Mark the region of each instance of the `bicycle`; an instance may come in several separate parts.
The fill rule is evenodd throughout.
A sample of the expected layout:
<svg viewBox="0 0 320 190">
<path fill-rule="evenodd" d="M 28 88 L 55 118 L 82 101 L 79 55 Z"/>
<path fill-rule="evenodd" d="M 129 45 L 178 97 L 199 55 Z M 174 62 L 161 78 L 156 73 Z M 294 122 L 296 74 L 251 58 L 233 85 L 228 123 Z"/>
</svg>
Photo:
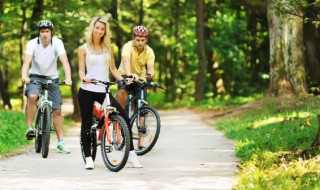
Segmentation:
<svg viewBox="0 0 320 190">
<path fill-rule="evenodd" d="M 152 150 L 157 141 L 160 134 L 161 123 L 159 114 L 155 109 L 149 106 L 144 93 L 144 90 L 151 87 L 155 88 L 159 88 L 163 90 L 166 89 L 161 86 L 152 82 L 149 83 L 141 79 L 133 82 L 136 83 L 140 86 L 140 97 L 133 97 L 133 85 L 129 85 L 128 94 L 128 102 L 126 105 L 125 109 L 127 113 L 130 118 L 131 125 L 134 126 L 134 122 L 136 127 L 132 127 L 132 134 L 135 147 L 135 151 L 137 155 L 143 155 L 147 153 Z M 134 110 L 134 114 L 131 114 L 132 104 L 135 100 L 137 98 L 137 106 Z M 143 146 L 140 147 L 139 140 L 143 139 Z"/>
<path fill-rule="evenodd" d="M 116 108 L 111 106 L 110 97 L 110 86 L 118 83 L 114 82 L 109 82 L 91 79 L 92 84 L 104 86 L 106 89 L 106 96 L 102 105 L 97 102 L 94 102 L 93 109 L 93 124 L 90 130 L 85 132 L 85 134 L 90 136 L 91 140 L 90 147 L 91 154 L 93 161 L 95 160 L 98 146 L 101 146 L 101 152 L 104 163 L 107 168 L 113 172 L 117 172 L 122 169 L 125 165 L 127 161 L 129 155 L 130 147 L 130 135 L 128 127 L 125 121 L 122 116 L 120 116 L 116 110 Z M 80 140 L 81 147 L 81 151 L 84 162 L 86 162 L 82 144 Z"/>
<path fill-rule="evenodd" d="M 52 123 L 52 101 L 48 100 L 48 87 L 56 83 L 59 85 L 65 85 L 65 82 L 60 82 L 57 80 L 47 80 L 47 82 L 43 82 L 38 80 L 32 80 L 34 81 L 30 81 L 30 83 L 35 84 L 41 84 L 41 92 L 39 98 L 35 123 L 35 150 L 38 154 L 41 151 L 43 159 L 48 157 L 50 140 L 50 135 L 51 131 L 54 131 Z"/>
</svg>

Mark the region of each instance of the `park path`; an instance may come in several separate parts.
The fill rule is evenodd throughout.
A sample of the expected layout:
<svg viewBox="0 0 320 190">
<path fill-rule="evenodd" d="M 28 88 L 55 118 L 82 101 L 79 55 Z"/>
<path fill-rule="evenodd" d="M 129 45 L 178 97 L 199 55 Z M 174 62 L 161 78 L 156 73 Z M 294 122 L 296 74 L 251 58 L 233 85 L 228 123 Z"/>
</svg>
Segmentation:
<svg viewBox="0 0 320 190">
<path fill-rule="evenodd" d="M 57 153 L 55 148 L 57 141 L 53 135 L 51 142 L 49 155 L 47 159 L 43 159 L 40 154 L 36 154 L 32 146 L 21 155 L 0 159 L 0 189 L 3 190 L 15 189 L 19 190 L 26 189 L 36 189 L 83 190 L 88 189 L 92 190 L 105 189 L 115 190 L 130 189 L 148 190 L 159 189 L 179 189 L 183 190 L 194 189 L 206 189 L 227 190 L 232 189 L 236 182 L 235 178 L 236 174 L 238 161 L 235 157 L 234 142 L 229 140 L 220 132 L 202 122 L 200 116 L 190 111 L 184 110 L 165 110 L 167 111 L 159 111 L 162 123 L 162 127 L 159 139 L 153 150 L 146 155 L 138 157 L 140 162 L 145 167 L 141 168 L 132 168 L 128 165 L 118 173 L 110 172 L 104 165 L 100 154 L 97 155 L 94 170 L 85 170 L 80 151 L 79 140 L 80 123 L 72 126 L 66 135 L 65 139 L 71 149 L 71 154 L 65 154 Z"/>
</svg>

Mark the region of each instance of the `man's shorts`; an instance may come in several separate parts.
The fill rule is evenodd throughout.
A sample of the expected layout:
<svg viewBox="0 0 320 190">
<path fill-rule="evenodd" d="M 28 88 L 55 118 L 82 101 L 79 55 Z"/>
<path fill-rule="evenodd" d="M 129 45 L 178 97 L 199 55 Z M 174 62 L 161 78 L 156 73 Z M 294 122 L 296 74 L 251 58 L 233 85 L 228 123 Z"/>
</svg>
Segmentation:
<svg viewBox="0 0 320 190">
<path fill-rule="evenodd" d="M 52 108 L 55 109 L 61 109 L 62 101 L 61 92 L 59 86 L 59 84 L 55 83 L 54 83 L 48 87 L 48 100 L 51 101 L 52 101 Z M 38 97 L 41 93 L 41 84 L 34 84 L 30 83 L 26 85 L 25 94 L 25 96 L 29 97 L 31 94 L 38 95 Z M 37 75 L 31 75 L 29 76 L 31 81 L 36 80 L 40 81 L 45 82 L 48 80 L 57 80 L 58 82 L 58 79 L 51 79 L 50 77 Z"/>
<path fill-rule="evenodd" d="M 126 89 L 127 92 L 131 91 L 133 96 L 136 97 L 140 98 L 141 91 L 141 87 L 140 87 L 139 83 L 135 83 L 128 85 L 127 85 L 120 81 L 118 81 L 118 90 L 122 89 Z M 147 91 L 145 88 L 144 92 L 144 96 L 146 99 L 147 95 Z M 127 76 L 123 75 L 122 74 L 123 78 L 127 78 L 125 77 Z"/>
</svg>

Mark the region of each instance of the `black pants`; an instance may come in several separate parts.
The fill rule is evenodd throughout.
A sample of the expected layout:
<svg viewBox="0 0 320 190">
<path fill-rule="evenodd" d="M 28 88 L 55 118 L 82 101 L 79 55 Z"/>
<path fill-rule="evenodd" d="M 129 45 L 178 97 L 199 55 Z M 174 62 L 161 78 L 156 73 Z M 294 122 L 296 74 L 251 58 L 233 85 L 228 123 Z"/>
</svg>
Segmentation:
<svg viewBox="0 0 320 190">
<path fill-rule="evenodd" d="M 104 100 L 106 95 L 105 93 L 101 93 L 84 90 L 80 88 L 79 91 L 78 95 L 78 99 L 81 115 L 82 120 L 81 129 L 81 140 L 85 156 L 86 157 L 87 157 L 91 156 L 90 147 L 90 137 L 88 137 L 85 133 L 86 131 L 91 129 L 92 124 L 93 106 L 94 101 L 96 101 L 102 104 Z M 120 114 L 125 120 L 128 126 L 130 135 L 130 150 L 134 150 L 134 148 L 132 138 L 132 127 L 130 124 L 130 120 L 126 113 L 125 112 L 115 98 L 110 94 L 110 101 L 112 106 L 115 107 Z"/>
</svg>

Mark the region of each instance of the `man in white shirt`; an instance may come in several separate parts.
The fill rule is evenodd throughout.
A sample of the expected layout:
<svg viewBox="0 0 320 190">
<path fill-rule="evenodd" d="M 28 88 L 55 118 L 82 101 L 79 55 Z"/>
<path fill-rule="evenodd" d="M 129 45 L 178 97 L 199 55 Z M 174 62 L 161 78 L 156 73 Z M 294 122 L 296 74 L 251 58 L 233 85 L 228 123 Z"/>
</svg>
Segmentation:
<svg viewBox="0 0 320 190">
<path fill-rule="evenodd" d="M 42 85 L 30 83 L 33 80 L 37 80 L 45 82 L 48 80 L 59 80 L 57 65 L 57 60 L 58 56 L 62 63 L 65 75 L 65 85 L 72 85 L 71 76 L 71 70 L 63 43 L 60 39 L 53 37 L 54 26 L 51 21 L 43 20 L 38 23 L 39 32 L 39 36 L 31 40 L 27 43 L 22 70 L 22 79 L 26 86 L 25 95 L 27 96 L 26 115 L 26 120 L 27 124 L 26 135 L 27 139 L 30 140 L 35 137 L 35 132 L 32 124 L 37 108 L 37 101 L 39 97 Z M 57 147 L 60 152 L 65 153 L 70 153 L 69 149 L 66 145 L 63 139 L 63 126 L 61 110 L 62 99 L 59 87 L 56 83 L 48 87 L 48 99 L 54 103 L 52 103 L 53 113 L 53 122 L 58 138 L 58 143 Z"/>
</svg>

